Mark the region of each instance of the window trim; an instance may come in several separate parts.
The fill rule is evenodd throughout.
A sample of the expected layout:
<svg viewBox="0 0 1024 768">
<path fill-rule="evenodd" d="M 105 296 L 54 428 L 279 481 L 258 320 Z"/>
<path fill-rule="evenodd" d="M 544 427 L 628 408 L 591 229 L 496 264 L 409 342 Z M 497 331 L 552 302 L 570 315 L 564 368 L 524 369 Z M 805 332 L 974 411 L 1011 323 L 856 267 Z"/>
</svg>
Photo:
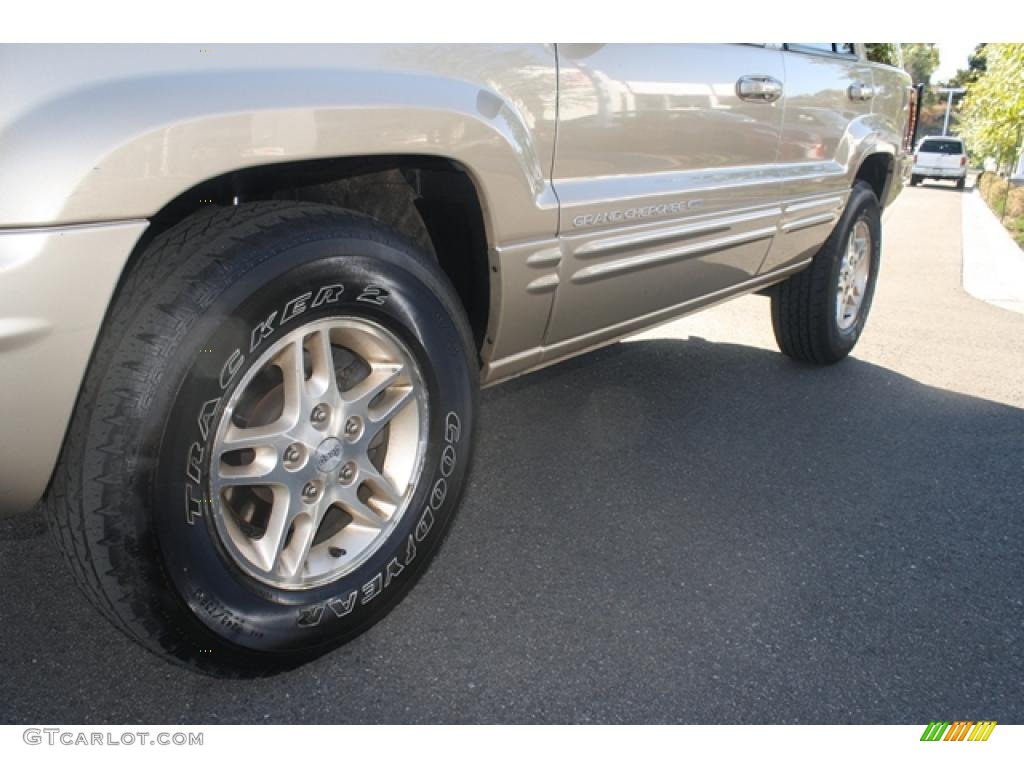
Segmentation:
<svg viewBox="0 0 1024 768">
<path fill-rule="evenodd" d="M 843 60 L 852 61 L 861 59 L 860 50 L 860 46 L 854 42 L 854 52 L 827 51 L 817 48 L 809 47 L 801 44 L 783 43 L 783 49 L 788 52 L 810 55 L 814 55 L 831 58 L 837 58 Z M 833 43 L 833 47 L 839 44 Z"/>
</svg>

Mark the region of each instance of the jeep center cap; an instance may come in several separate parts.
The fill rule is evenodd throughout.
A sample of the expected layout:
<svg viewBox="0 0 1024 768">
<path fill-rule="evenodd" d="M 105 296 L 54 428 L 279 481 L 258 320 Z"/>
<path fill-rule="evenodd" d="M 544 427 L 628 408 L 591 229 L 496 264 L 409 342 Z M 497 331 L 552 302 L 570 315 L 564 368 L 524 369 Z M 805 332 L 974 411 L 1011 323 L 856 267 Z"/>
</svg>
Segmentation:
<svg viewBox="0 0 1024 768">
<path fill-rule="evenodd" d="M 324 473 L 330 472 L 338 468 L 342 462 L 343 455 L 343 447 L 341 441 L 337 438 L 331 437 L 322 441 L 316 450 L 314 458 L 317 470 Z"/>
</svg>

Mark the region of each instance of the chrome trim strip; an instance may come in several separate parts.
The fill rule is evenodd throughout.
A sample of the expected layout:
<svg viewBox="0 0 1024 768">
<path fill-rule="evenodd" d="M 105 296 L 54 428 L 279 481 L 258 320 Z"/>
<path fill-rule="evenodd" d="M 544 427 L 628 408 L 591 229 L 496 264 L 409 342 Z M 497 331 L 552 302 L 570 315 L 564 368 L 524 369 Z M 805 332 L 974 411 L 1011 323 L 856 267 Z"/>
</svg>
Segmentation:
<svg viewBox="0 0 1024 768">
<path fill-rule="evenodd" d="M 730 167 L 717 173 L 703 169 L 695 171 L 663 171 L 627 177 L 617 174 L 605 174 L 576 179 L 558 180 L 559 198 L 562 202 L 563 210 L 593 204 L 622 202 L 680 194 L 688 195 L 725 188 L 736 188 L 764 184 L 782 184 L 811 179 L 818 181 L 832 177 L 845 177 L 847 169 L 834 160 L 813 160 L 797 163 L 774 163 L 759 165 Z M 644 184 L 650 179 L 666 181 L 658 187 L 665 187 L 674 190 L 662 192 L 645 190 L 634 194 L 620 194 L 613 198 L 591 199 L 580 199 L 571 193 L 578 188 L 585 188 L 599 182 L 613 181 L 631 184 Z M 713 179 L 709 184 L 688 186 L 673 180 L 678 178 Z M 756 178 L 736 179 L 757 174 Z"/>
<path fill-rule="evenodd" d="M 772 237 L 778 230 L 773 226 L 749 231 L 700 243 L 645 253 L 589 266 L 578 271 L 570 277 L 573 283 L 582 284 L 602 279 L 617 274 L 648 268 L 742 244 Z"/>
<path fill-rule="evenodd" d="M 149 225 L 149 219 L 137 218 L 135 219 L 121 219 L 105 221 L 57 224 L 48 225 L 8 226 L 0 226 L 0 235 L 51 234 L 60 234 L 64 232 L 71 232 L 91 230 L 142 224 Z"/>
<path fill-rule="evenodd" d="M 780 226 L 780 230 L 786 234 L 821 224 L 830 223 L 834 222 L 838 217 L 838 212 L 829 212 L 799 219 L 784 223 Z"/>
<path fill-rule="evenodd" d="M 623 234 L 591 241 L 582 246 L 573 253 L 579 258 L 592 258 L 607 253 L 666 241 L 688 239 L 703 234 L 712 234 L 726 231 L 738 224 L 779 216 L 783 212 L 780 208 L 774 207 L 743 214 L 732 215 L 640 232 Z"/>
<path fill-rule="evenodd" d="M 828 206 L 838 207 L 842 205 L 844 198 L 840 196 L 831 196 L 826 198 L 817 200 L 812 200 L 784 205 L 784 214 L 793 213 Z"/>
</svg>

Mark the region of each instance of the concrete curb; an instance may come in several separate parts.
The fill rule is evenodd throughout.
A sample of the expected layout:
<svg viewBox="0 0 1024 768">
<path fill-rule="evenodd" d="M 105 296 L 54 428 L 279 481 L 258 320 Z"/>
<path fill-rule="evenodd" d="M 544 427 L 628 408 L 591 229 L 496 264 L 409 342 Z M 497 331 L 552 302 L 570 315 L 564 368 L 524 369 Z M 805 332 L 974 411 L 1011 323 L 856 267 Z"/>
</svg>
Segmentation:
<svg viewBox="0 0 1024 768">
<path fill-rule="evenodd" d="M 979 299 L 1008 310 L 1024 314 L 1024 254 L 977 191 L 962 194 L 962 244 L 963 264 L 962 283 L 966 292 Z"/>
</svg>

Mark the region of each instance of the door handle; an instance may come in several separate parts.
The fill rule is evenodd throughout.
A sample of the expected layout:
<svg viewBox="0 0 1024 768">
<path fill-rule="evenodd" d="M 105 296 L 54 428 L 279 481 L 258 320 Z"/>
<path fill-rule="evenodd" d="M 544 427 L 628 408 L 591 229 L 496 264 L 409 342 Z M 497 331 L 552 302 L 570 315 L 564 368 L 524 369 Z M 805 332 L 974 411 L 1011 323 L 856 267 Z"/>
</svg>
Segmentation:
<svg viewBox="0 0 1024 768">
<path fill-rule="evenodd" d="M 873 98 L 875 94 L 875 90 L 873 86 L 868 85 L 859 81 L 855 81 L 848 87 L 848 95 L 851 100 L 856 101 L 867 101 Z"/>
<path fill-rule="evenodd" d="M 767 103 L 773 102 L 779 99 L 783 91 L 783 86 L 782 82 L 772 77 L 763 75 L 748 75 L 740 78 L 736 84 L 736 92 L 739 98 L 748 101 Z"/>
</svg>

